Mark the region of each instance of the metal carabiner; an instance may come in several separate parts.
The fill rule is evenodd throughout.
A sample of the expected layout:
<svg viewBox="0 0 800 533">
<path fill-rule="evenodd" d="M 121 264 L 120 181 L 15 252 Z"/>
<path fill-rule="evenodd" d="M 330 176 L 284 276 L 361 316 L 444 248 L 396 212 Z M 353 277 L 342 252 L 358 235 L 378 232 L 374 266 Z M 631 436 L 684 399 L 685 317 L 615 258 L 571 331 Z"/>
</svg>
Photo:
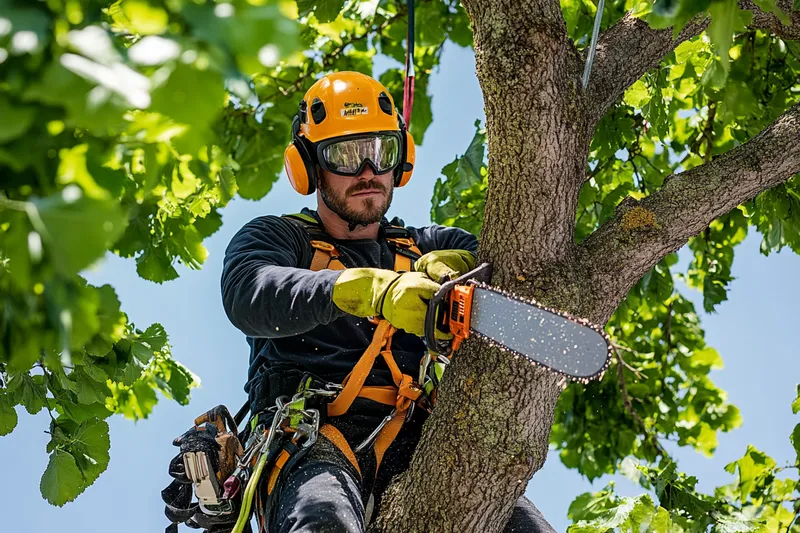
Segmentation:
<svg viewBox="0 0 800 533">
<path fill-rule="evenodd" d="M 309 424 L 302 423 L 298 425 L 298 432 L 301 432 L 306 435 L 306 439 L 301 446 L 302 449 L 308 448 L 316 442 L 319 431 L 320 416 L 318 410 L 314 409 L 309 409 L 302 412 L 305 416 L 310 417 L 313 421 Z"/>
<path fill-rule="evenodd" d="M 391 421 L 396 413 L 396 407 L 390 414 L 386 416 L 367 438 L 354 449 L 354 453 L 358 453 L 371 443 L 377 436 L 383 427 Z"/>
<path fill-rule="evenodd" d="M 420 364 L 420 370 L 418 380 L 417 382 L 421 385 L 424 384 L 426 375 L 427 375 L 428 368 L 432 360 L 431 352 L 426 350 L 425 354 Z"/>
</svg>

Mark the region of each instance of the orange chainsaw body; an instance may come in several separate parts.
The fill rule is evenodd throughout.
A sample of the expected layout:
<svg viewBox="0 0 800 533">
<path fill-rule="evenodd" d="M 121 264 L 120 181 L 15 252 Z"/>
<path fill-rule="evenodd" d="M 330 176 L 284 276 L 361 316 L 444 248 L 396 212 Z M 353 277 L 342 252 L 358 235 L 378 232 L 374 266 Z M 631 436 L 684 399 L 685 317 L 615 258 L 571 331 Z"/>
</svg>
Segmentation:
<svg viewBox="0 0 800 533">
<path fill-rule="evenodd" d="M 470 318 L 472 310 L 472 299 L 474 291 L 474 285 L 468 284 L 455 286 L 449 295 L 449 312 L 447 318 L 447 322 L 450 331 L 454 336 L 452 346 L 453 350 L 457 350 L 464 339 L 468 338 L 470 330 Z"/>
</svg>

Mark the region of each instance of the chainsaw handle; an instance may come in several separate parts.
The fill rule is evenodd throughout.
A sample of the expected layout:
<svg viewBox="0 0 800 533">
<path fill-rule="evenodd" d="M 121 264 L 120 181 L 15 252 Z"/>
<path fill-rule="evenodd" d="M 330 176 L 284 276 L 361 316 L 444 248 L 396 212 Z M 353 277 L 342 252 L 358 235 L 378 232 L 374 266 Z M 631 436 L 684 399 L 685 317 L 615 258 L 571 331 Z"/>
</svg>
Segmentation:
<svg viewBox="0 0 800 533">
<path fill-rule="evenodd" d="M 440 340 L 435 337 L 435 332 L 437 328 L 447 327 L 450 321 L 449 310 L 449 296 L 456 285 L 462 285 L 471 280 L 489 283 L 492 273 L 492 265 L 488 263 L 483 263 L 471 271 L 455 279 L 442 283 L 440 288 L 429 301 L 425 319 L 425 341 L 428 349 L 436 354 L 449 355 L 452 350 L 452 340 Z"/>
</svg>

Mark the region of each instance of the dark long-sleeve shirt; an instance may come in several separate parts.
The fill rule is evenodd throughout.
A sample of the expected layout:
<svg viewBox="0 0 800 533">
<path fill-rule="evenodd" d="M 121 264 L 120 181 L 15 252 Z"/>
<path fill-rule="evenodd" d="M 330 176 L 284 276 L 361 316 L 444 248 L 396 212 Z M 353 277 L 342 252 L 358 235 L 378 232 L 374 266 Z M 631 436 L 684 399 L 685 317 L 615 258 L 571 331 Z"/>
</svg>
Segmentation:
<svg viewBox="0 0 800 533">
<path fill-rule="evenodd" d="M 332 301 L 333 286 L 341 271 L 325 270 L 314 272 L 309 269 L 314 252 L 305 228 L 297 222 L 274 216 L 261 216 L 249 222 L 233 237 L 226 250 L 221 283 L 224 308 L 231 322 L 245 334 L 251 349 L 247 390 L 267 364 L 271 368 L 287 367 L 310 372 L 326 380 L 340 383 L 357 362 L 371 341 L 375 327 L 368 320 L 343 313 Z M 381 230 L 377 239 L 336 240 L 335 245 L 346 267 L 393 268 L 394 255 Z M 422 253 L 440 249 L 461 249 L 477 253 L 477 239 L 472 234 L 457 228 L 432 225 L 427 227 L 407 229 Z M 392 341 L 394 358 L 403 372 L 416 375 L 425 344 L 417 337 L 398 330 Z M 379 357 L 366 385 L 392 385 L 391 373 Z M 302 212 L 316 217 L 316 212 L 306 209 Z M 394 219 L 392 225 L 402 225 L 401 221 Z"/>
</svg>

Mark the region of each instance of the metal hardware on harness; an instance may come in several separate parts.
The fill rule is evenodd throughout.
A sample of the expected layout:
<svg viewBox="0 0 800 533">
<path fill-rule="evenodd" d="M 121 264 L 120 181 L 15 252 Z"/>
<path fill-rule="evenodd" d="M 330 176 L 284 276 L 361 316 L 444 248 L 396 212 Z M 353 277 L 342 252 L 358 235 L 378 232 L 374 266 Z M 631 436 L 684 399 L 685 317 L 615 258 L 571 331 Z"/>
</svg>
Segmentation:
<svg viewBox="0 0 800 533">
<path fill-rule="evenodd" d="M 427 375 L 428 368 L 432 360 L 430 351 L 426 351 L 424 355 L 420 365 L 420 370 L 418 379 L 418 383 L 421 385 L 425 383 L 425 378 Z"/>
<path fill-rule="evenodd" d="M 369 436 L 354 449 L 354 453 L 357 453 L 373 442 L 383 427 L 390 422 L 396 413 L 396 409 L 393 409 L 391 413 L 385 417 Z"/>
<path fill-rule="evenodd" d="M 276 399 L 276 405 L 277 409 L 272 421 L 269 432 L 264 443 L 260 448 L 260 454 L 267 454 L 271 444 L 274 441 L 275 435 L 280 424 L 286 417 L 284 413 L 288 404 L 283 401 L 288 398 L 285 396 L 281 396 Z"/>
<path fill-rule="evenodd" d="M 319 411 L 315 409 L 309 409 L 302 412 L 305 416 L 310 416 L 312 420 L 311 424 L 305 423 L 300 423 L 297 428 L 297 432 L 306 437 L 304 442 L 302 443 L 301 448 L 308 448 L 316 442 L 319 433 L 320 419 Z"/>
</svg>

